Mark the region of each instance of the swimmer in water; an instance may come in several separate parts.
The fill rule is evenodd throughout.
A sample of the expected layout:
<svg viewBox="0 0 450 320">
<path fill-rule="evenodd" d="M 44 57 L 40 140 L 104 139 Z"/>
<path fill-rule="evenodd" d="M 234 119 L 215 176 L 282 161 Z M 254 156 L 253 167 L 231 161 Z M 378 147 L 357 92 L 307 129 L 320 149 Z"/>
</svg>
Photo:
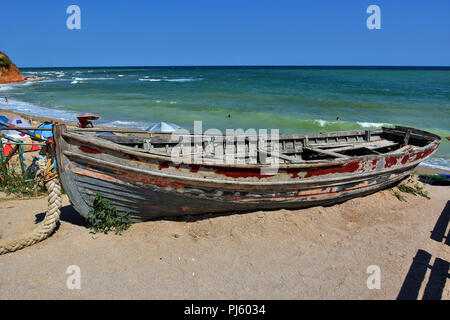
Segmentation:
<svg viewBox="0 0 450 320">
<path fill-rule="evenodd" d="M 5 97 L 5 103 L 8 104 L 8 99 L 9 98 Z"/>
</svg>

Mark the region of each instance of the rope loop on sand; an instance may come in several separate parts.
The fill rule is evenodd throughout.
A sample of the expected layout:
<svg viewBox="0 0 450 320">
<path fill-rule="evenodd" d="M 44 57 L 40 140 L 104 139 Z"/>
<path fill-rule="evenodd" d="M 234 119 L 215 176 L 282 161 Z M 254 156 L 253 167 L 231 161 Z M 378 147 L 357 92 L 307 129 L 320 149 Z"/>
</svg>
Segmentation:
<svg viewBox="0 0 450 320">
<path fill-rule="evenodd" d="M 47 162 L 44 157 L 37 162 L 38 166 L 38 170 L 36 174 L 36 182 L 39 187 L 41 187 L 45 185 L 48 191 L 48 206 L 45 218 L 34 230 L 30 232 L 13 239 L 6 239 L 0 242 L 0 255 L 7 253 L 16 251 L 32 245 L 45 239 L 53 232 L 59 221 L 61 205 L 61 188 L 57 173 L 54 169 L 54 164 L 51 158 Z"/>
</svg>

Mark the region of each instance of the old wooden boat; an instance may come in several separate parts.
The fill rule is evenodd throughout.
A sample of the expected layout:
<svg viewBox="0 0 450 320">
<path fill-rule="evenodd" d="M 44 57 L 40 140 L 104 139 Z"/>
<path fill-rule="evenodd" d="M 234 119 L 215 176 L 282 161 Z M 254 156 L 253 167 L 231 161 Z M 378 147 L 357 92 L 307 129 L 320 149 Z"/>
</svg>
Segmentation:
<svg viewBox="0 0 450 320">
<path fill-rule="evenodd" d="M 376 130 L 363 130 L 322 133 L 311 135 L 280 135 L 279 140 L 280 151 L 278 155 L 279 163 L 278 171 L 271 174 L 262 174 L 261 170 L 265 165 L 260 163 L 260 154 L 255 164 L 246 160 L 240 164 L 212 164 L 203 160 L 198 163 L 190 163 L 179 158 L 174 160 L 171 152 L 177 142 L 171 141 L 169 136 L 129 135 L 107 136 L 70 130 L 64 125 L 55 125 L 53 131 L 56 147 L 57 165 L 61 182 L 75 209 L 85 218 L 93 207 L 93 199 L 97 193 L 114 204 L 119 212 L 129 212 L 133 221 L 143 221 L 162 217 L 211 213 L 277 209 L 282 208 L 299 208 L 317 205 L 330 205 L 352 198 L 369 194 L 392 185 L 411 173 L 414 168 L 436 150 L 440 143 L 440 136 L 413 128 L 397 126 L 393 128 L 384 127 Z M 204 150 L 209 144 L 202 142 L 197 148 Z M 208 142 L 214 144 L 216 140 L 212 138 Z"/>
</svg>

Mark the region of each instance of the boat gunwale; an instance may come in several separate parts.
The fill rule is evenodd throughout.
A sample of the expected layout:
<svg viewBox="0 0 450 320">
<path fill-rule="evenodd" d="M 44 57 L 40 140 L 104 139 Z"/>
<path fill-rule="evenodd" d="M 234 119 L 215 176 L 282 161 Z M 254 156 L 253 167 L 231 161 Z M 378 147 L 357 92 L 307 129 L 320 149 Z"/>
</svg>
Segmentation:
<svg viewBox="0 0 450 320">
<path fill-rule="evenodd" d="M 341 175 L 331 178 L 327 178 L 308 180 L 303 179 L 299 180 L 257 181 L 245 181 L 233 179 L 213 179 L 201 178 L 184 175 L 175 175 L 154 171 L 147 170 L 115 163 L 68 151 L 64 151 L 63 154 L 67 157 L 79 158 L 87 163 L 94 163 L 126 171 L 133 171 L 137 173 L 175 180 L 185 180 L 195 182 L 218 184 L 243 185 L 255 186 L 268 185 L 272 186 L 283 185 L 299 185 L 311 183 L 317 184 L 318 183 L 325 183 L 339 181 L 347 182 L 350 181 L 359 181 L 358 178 L 364 180 L 382 174 L 386 174 L 393 173 L 397 171 L 405 171 L 417 166 L 415 163 L 406 165 L 399 168 L 388 169 L 371 173 L 362 173 L 359 175 L 356 174 L 344 177 Z"/>
</svg>

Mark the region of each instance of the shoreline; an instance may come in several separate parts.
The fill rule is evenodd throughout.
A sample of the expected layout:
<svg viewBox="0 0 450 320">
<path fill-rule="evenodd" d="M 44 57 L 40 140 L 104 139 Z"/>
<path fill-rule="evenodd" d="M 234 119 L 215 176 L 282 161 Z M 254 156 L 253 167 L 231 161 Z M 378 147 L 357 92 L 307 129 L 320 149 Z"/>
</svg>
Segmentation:
<svg viewBox="0 0 450 320">
<path fill-rule="evenodd" d="M 0 83 L 1 85 L 5 85 L 14 83 L 31 82 L 43 81 L 47 79 L 42 79 L 33 77 L 20 75 L 23 78 L 19 80 L 6 80 L 8 81 L 2 80 L 0 78 Z"/>
<path fill-rule="evenodd" d="M 0 81 L 0 84 L 4 85 L 14 83 L 26 82 L 26 80 L 24 79 L 20 80 L 13 80 L 3 81 L 5 80 Z"/>
<path fill-rule="evenodd" d="M 436 174 L 450 174 L 450 171 L 445 170 L 441 169 L 438 169 L 421 166 L 418 166 L 413 170 L 419 174 L 425 174 L 429 175 Z"/>
<path fill-rule="evenodd" d="M 49 117 L 30 115 L 32 114 L 14 111 L 10 109 L 8 109 L 0 108 L 0 113 L 8 118 L 17 117 L 21 117 L 29 121 L 31 125 L 38 125 L 42 122 L 49 121 L 49 122 L 58 123 L 63 123 L 69 125 L 76 125 L 76 123 L 74 122 L 69 122 L 61 119 Z"/>
</svg>

